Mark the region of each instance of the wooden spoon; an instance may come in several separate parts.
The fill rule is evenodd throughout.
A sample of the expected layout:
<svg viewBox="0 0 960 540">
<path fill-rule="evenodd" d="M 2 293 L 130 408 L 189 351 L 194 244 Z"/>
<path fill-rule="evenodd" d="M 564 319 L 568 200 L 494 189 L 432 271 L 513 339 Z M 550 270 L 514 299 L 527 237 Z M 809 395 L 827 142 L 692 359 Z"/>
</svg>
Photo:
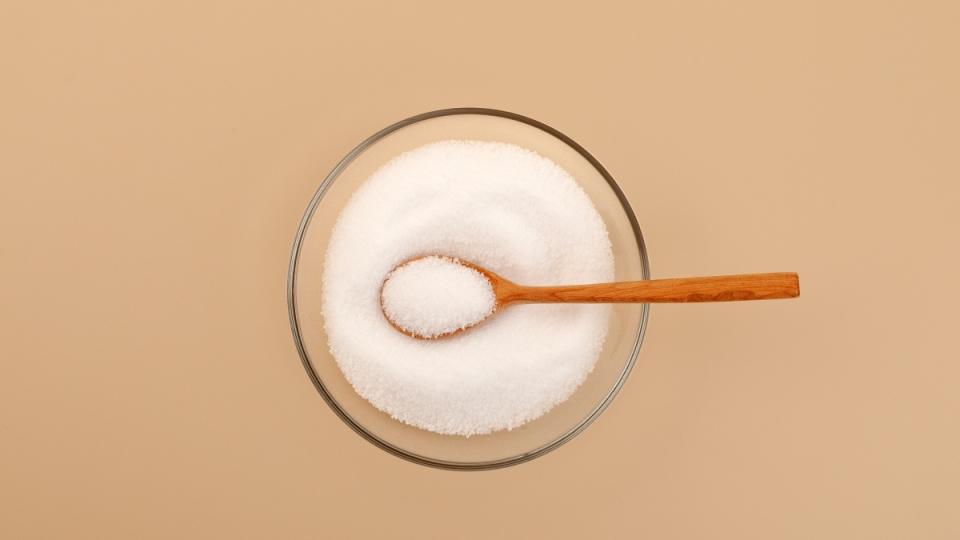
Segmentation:
<svg viewBox="0 0 960 540">
<path fill-rule="evenodd" d="M 668 303 L 715 302 L 778 299 L 799 297 L 799 274 L 788 272 L 678 278 L 592 284 L 549 286 L 528 286 L 515 283 L 489 270 L 470 262 L 440 255 L 426 255 L 404 261 L 391 271 L 424 258 L 438 257 L 477 271 L 489 281 L 495 300 L 492 310 L 484 317 L 456 329 L 429 336 L 419 334 L 397 324 L 384 307 L 382 284 L 381 289 L 381 308 L 388 322 L 400 332 L 419 339 L 435 339 L 449 336 L 470 328 L 489 318 L 510 305 L 521 303 Z"/>
</svg>

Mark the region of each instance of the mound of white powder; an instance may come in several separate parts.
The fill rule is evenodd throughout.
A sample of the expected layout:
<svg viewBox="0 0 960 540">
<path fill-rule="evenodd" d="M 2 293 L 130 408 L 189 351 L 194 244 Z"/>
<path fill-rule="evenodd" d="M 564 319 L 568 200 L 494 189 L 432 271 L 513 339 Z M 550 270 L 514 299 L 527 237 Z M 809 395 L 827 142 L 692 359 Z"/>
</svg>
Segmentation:
<svg viewBox="0 0 960 540">
<path fill-rule="evenodd" d="M 594 367 L 607 333 L 609 306 L 600 305 L 525 304 L 508 307 L 479 326 L 449 337 L 430 341 L 414 339 L 394 329 L 381 312 L 380 291 L 385 278 L 400 262 L 432 253 L 471 261 L 519 284 L 542 285 L 613 281 L 613 257 L 605 226 L 586 194 L 569 174 L 553 162 L 533 152 L 511 144 L 469 141 L 442 141 L 401 154 L 379 169 L 357 190 L 337 220 L 326 254 L 322 295 L 323 314 L 331 353 L 355 390 L 377 408 L 406 424 L 438 433 L 467 436 L 515 428 L 544 414 L 574 392 Z"/>
<path fill-rule="evenodd" d="M 407 332 L 423 338 L 432 338 L 466 328 L 483 320 L 493 312 L 496 302 L 493 288 L 486 276 L 454 259 L 440 256 L 429 256 L 411 261 L 398 267 L 389 274 L 383 286 L 381 295 L 383 310 L 388 319 Z"/>
</svg>

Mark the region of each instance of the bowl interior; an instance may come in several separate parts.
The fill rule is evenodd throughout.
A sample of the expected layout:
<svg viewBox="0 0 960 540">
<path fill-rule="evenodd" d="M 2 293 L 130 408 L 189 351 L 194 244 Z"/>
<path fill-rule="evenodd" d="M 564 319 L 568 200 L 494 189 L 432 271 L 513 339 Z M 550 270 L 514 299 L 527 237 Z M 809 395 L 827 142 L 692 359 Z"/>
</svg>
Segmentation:
<svg viewBox="0 0 960 540">
<path fill-rule="evenodd" d="M 320 299 L 324 257 L 334 222 L 356 188 L 382 165 L 398 154 L 429 143 L 449 139 L 489 140 L 513 143 L 533 150 L 555 161 L 572 175 L 586 191 L 606 224 L 613 248 L 616 280 L 649 279 L 646 255 L 634 216 L 616 186 L 582 149 L 551 128 L 522 117 L 498 111 L 475 109 L 458 109 L 424 114 L 388 127 L 361 144 L 338 165 L 321 186 L 306 213 L 294 247 L 290 271 L 289 296 L 293 332 L 307 371 L 328 403 L 349 426 L 381 448 L 418 463 L 449 468 L 493 468 L 519 463 L 543 454 L 572 438 L 598 415 L 618 391 L 634 363 L 642 338 L 648 310 L 646 305 L 620 304 L 611 311 L 610 327 L 603 350 L 592 373 L 572 397 L 543 416 L 519 428 L 470 438 L 436 434 L 400 423 L 369 404 L 353 390 L 328 350 Z"/>
</svg>

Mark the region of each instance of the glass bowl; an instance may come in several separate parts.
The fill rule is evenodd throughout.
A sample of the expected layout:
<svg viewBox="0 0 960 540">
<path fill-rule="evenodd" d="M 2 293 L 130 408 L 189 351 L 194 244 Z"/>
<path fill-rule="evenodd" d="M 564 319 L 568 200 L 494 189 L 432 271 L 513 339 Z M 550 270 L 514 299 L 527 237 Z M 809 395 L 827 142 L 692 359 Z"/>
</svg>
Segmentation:
<svg viewBox="0 0 960 540">
<path fill-rule="evenodd" d="M 324 179 L 306 209 L 293 244 L 288 277 L 288 307 L 293 336 L 307 374 L 328 405 L 354 431 L 383 450 L 416 463 L 441 468 L 467 470 L 491 469 L 515 465 L 543 455 L 572 439 L 597 418 L 619 392 L 635 362 L 644 336 L 649 306 L 645 304 L 619 304 L 612 307 L 608 336 L 593 371 L 572 397 L 539 418 L 513 430 L 469 437 L 437 434 L 406 425 L 375 408 L 353 390 L 328 350 L 320 301 L 324 256 L 334 223 L 355 189 L 383 164 L 399 154 L 428 143 L 450 139 L 486 140 L 513 143 L 536 151 L 566 169 L 586 191 L 606 225 L 613 248 L 616 280 L 649 279 L 649 266 L 643 238 L 634 213 L 616 182 L 597 160 L 573 140 L 543 123 L 512 113 L 492 109 L 460 108 L 424 113 L 393 124 L 369 137 L 344 157 Z"/>
</svg>

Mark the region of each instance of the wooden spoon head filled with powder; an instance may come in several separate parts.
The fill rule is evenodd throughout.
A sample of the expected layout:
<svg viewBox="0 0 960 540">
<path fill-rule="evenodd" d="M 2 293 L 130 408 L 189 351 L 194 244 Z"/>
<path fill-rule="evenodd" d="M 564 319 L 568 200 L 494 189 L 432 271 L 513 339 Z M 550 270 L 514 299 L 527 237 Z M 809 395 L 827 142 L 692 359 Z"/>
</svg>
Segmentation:
<svg viewBox="0 0 960 540">
<path fill-rule="evenodd" d="M 493 285 L 486 275 L 472 266 L 454 258 L 434 255 L 414 259 L 397 266 L 387 276 L 381 288 L 381 308 L 388 321 L 398 330 L 412 337 L 423 339 L 433 339 L 448 336 L 480 323 L 495 312 L 497 303 Z"/>
</svg>

